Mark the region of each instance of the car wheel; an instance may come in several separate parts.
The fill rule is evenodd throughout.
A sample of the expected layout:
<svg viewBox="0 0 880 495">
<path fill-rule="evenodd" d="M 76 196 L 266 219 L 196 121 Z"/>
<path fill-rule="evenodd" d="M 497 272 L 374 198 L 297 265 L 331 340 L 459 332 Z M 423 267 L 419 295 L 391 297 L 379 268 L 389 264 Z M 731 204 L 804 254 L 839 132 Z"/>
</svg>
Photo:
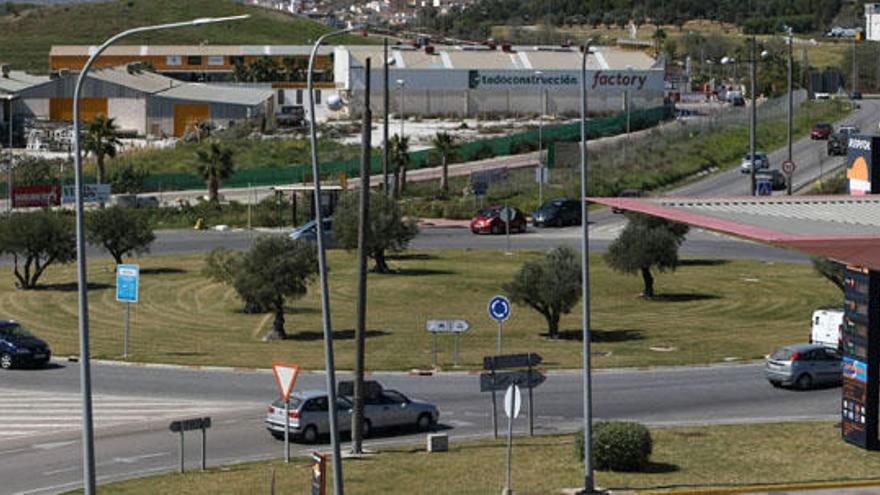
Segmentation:
<svg viewBox="0 0 880 495">
<path fill-rule="evenodd" d="M 491 228 L 491 233 L 497 235 L 502 233 L 502 229 L 500 225 L 501 224 L 495 223 L 497 224 L 493 224 Z"/>
<path fill-rule="evenodd" d="M 782 386 L 780 381 L 770 381 L 770 384 L 775 388 L 779 388 Z"/>
<path fill-rule="evenodd" d="M 795 383 L 798 389 L 802 390 L 806 390 L 812 387 L 812 378 L 807 374 L 801 374 L 797 379 Z"/>
<path fill-rule="evenodd" d="M 7 353 L 2 353 L 4 354 L 0 354 L 0 368 L 5 369 L 11 369 L 13 366 L 13 359 L 11 354 Z"/>
<path fill-rule="evenodd" d="M 317 428 L 313 425 L 308 425 L 303 431 L 302 436 L 303 442 L 311 444 L 316 443 L 318 439 L 318 433 Z"/>
<path fill-rule="evenodd" d="M 362 428 L 361 433 L 362 431 L 362 437 L 365 438 L 369 436 L 372 432 L 372 428 L 371 423 L 368 419 L 364 419 L 363 421 Z"/>
<path fill-rule="evenodd" d="M 562 227 L 565 225 L 563 220 L 561 217 L 556 220 L 555 225 L 557 227 Z"/>
<path fill-rule="evenodd" d="M 427 431 L 432 427 L 433 421 L 431 415 L 427 413 L 422 413 L 418 418 L 416 425 L 419 431 Z"/>
<path fill-rule="evenodd" d="M 273 437 L 278 440 L 283 440 L 284 438 L 284 434 L 285 433 L 272 430 L 270 432 Z"/>
<path fill-rule="evenodd" d="M 520 225 L 520 226 L 517 230 L 518 233 L 525 233 L 527 228 L 525 223 L 524 223 Z"/>
</svg>

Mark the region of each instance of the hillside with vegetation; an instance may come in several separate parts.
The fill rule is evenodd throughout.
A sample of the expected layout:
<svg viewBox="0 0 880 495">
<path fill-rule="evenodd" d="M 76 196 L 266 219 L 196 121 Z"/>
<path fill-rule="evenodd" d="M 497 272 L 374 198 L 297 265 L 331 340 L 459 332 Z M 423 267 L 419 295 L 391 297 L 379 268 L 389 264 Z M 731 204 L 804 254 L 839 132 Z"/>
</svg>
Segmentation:
<svg viewBox="0 0 880 495">
<path fill-rule="evenodd" d="M 43 73 L 48 72 L 48 54 L 52 45 L 76 44 L 98 44 L 113 35 L 129 28 L 189 20 L 204 17 L 215 17 L 250 14 L 250 19 L 231 23 L 163 31 L 133 36 L 122 43 L 131 44 L 310 44 L 330 29 L 321 24 L 279 12 L 226 0 L 118 0 L 104 3 L 48 6 L 36 8 L 4 8 L 0 13 L 0 62 L 11 64 L 14 69 Z M 364 38 L 353 36 L 346 38 L 337 38 L 337 42 L 364 43 Z"/>
<path fill-rule="evenodd" d="M 770 33 L 778 31 L 782 25 L 792 26 L 796 32 L 813 32 L 826 29 L 841 9 L 842 0 L 750 0 L 746 2 L 735 0 L 720 0 L 709 2 L 698 0 L 478 0 L 466 8 L 444 16 L 426 15 L 430 22 L 424 23 L 444 33 L 467 37 L 488 36 L 493 25 L 548 25 L 552 26 L 575 25 L 615 25 L 626 26 L 631 20 L 637 25 L 648 23 L 680 26 L 690 20 L 702 19 L 736 24 L 749 33 Z"/>
</svg>

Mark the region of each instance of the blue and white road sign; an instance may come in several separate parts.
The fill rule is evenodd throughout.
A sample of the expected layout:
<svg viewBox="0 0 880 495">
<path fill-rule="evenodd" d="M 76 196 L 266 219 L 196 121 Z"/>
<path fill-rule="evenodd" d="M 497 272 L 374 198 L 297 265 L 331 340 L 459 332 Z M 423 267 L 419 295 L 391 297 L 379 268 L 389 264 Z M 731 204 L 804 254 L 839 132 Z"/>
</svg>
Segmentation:
<svg viewBox="0 0 880 495">
<path fill-rule="evenodd" d="M 120 302 L 130 302 L 137 303 L 139 292 L 139 265 L 117 265 L 117 276 L 116 281 L 117 283 L 116 300 Z"/>
<path fill-rule="evenodd" d="M 511 303 L 507 298 L 501 295 L 497 295 L 491 299 L 488 305 L 488 311 L 491 318 L 497 321 L 505 321 L 509 318 L 511 311 Z"/>
</svg>

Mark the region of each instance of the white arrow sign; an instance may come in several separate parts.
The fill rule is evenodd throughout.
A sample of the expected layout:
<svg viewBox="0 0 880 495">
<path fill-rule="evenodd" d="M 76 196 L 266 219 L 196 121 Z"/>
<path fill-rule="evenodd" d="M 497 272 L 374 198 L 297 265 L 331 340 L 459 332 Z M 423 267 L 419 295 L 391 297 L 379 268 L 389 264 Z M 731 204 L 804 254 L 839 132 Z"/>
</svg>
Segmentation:
<svg viewBox="0 0 880 495">
<path fill-rule="evenodd" d="M 508 388 L 505 394 L 504 405 L 505 414 L 509 417 L 517 418 L 519 414 L 521 406 L 521 393 L 519 387 L 512 384 Z"/>
<path fill-rule="evenodd" d="M 287 401 L 295 383 L 298 373 L 299 367 L 295 365 L 283 363 L 273 363 L 273 370 L 283 398 Z"/>
</svg>

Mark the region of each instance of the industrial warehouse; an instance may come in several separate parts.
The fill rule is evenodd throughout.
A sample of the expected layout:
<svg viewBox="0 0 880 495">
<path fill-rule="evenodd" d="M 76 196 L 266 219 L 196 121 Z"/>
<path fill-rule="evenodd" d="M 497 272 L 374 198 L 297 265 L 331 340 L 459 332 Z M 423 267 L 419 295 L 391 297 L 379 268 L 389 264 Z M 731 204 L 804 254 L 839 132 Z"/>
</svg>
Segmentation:
<svg viewBox="0 0 880 495">
<path fill-rule="evenodd" d="M 515 116 L 543 113 L 564 116 L 577 114 L 580 110 L 579 95 L 582 51 L 577 47 L 549 46 L 488 45 L 436 46 L 392 45 L 389 50 L 390 111 L 420 117 Z M 269 89 L 275 91 L 276 113 L 283 105 L 308 106 L 304 77 L 309 51 L 307 46 L 170 46 L 118 46 L 102 55 L 98 65 L 104 67 L 137 62 L 146 64 L 158 73 L 177 79 L 209 81 L 224 85 L 235 84 L 235 67 L 264 61 L 277 68 L 276 72 L 237 83 L 249 87 Z M 622 111 L 626 99 L 631 108 L 655 107 L 663 103 L 665 65 L 663 60 L 656 60 L 641 51 L 610 47 L 594 47 L 587 58 L 588 102 L 590 113 L 603 114 Z M 383 47 L 378 45 L 349 45 L 321 50 L 316 61 L 316 115 L 319 121 L 338 116 L 353 116 L 348 108 L 360 108 L 357 102 L 363 99 L 365 59 L 372 59 L 373 108 L 380 112 L 383 89 Z M 55 46 L 50 53 L 50 66 L 55 70 L 77 71 L 96 47 L 87 46 Z M 326 105 L 332 95 L 350 103 L 338 114 Z"/>
</svg>

